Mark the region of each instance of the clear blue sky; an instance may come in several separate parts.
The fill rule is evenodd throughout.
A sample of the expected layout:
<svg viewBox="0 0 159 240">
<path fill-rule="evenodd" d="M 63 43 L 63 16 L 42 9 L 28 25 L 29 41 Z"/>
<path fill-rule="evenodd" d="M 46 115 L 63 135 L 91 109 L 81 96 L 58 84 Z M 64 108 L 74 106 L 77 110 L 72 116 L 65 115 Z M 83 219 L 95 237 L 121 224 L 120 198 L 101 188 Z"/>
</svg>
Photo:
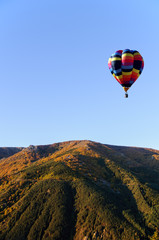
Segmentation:
<svg viewBox="0 0 159 240">
<path fill-rule="evenodd" d="M 107 1 L 103 0 L 25 0 L 0 0 L 0 7 L 0 137 L 0 146 L 22 146 L 48 144 L 60 141 L 86 139 L 108 144 L 130 146 L 149 147 L 159 149 L 159 81 L 158 70 L 159 48 L 159 0 L 136 0 L 132 1 L 122 0 Z M 117 50 L 126 48 L 139 50 L 144 59 L 145 67 L 141 75 L 129 91 L 129 98 L 125 100 L 123 89 L 110 73 L 107 64 L 109 56 Z"/>
</svg>

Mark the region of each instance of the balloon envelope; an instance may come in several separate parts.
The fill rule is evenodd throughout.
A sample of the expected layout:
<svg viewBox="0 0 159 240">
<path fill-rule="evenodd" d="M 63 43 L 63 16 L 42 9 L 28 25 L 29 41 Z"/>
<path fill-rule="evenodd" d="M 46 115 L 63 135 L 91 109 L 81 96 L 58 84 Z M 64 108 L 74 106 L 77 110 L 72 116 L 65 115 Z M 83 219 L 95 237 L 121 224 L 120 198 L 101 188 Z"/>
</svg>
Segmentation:
<svg viewBox="0 0 159 240">
<path fill-rule="evenodd" d="M 111 72 L 115 78 L 121 85 L 124 89 L 126 93 L 127 91 L 137 79 L 139 77 L 143 70 L 144 66 L 144 61 L 142 57 L 138 51 L 134 50 L 124 49 L 126 50 L 119 50 L 112 54 L 108 61 L 108 66 Z"/>
</svg>

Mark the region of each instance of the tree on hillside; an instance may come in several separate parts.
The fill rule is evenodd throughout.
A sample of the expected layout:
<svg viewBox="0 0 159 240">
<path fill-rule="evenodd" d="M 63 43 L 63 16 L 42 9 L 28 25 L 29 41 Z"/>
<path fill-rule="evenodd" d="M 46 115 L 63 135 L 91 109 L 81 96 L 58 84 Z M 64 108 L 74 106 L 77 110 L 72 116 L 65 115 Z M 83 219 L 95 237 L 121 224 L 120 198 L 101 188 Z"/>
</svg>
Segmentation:
<svg viewBox="0 0 159 240">
<path fill-rule="evenodd" d="M 151 238 L 151 240 L 159 240 L 159 229 L 156 229 L 156 230 Z"/>
</svg>

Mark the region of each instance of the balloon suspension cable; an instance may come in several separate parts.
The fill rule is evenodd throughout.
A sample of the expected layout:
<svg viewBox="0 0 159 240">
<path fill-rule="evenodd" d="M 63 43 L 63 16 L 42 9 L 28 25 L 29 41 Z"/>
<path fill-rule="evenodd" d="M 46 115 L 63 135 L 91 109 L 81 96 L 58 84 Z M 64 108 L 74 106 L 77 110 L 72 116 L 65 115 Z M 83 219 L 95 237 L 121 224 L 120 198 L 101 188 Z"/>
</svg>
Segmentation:
<svg viewBox="0 0 159 240">
<path fill-rule="evenodd" d="M 125 93 L 125 98 L 128 98 L 128 93 Z"/>
</svg>

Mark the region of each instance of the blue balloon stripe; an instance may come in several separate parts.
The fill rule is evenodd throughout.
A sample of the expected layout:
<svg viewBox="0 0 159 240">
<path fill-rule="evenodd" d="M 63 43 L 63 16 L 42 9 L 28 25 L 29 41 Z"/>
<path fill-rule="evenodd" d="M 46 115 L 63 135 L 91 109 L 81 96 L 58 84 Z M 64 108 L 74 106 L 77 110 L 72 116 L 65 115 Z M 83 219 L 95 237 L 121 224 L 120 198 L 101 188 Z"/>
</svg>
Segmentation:
<svg viewBox="0 0 159 240">
<path fill-rule="evenodd" d="M 113 68 L 113 72 L 116 74 L 120 73 L 121 71 L 122 73 L 121 69 L 114 70 Z"/>
<path fill-rule="evenodd" d="M 112 53 L 111 57 L 120 56 L 121 58 L 122 54 L 118 52 L 117 52 L 113 54 Z"/>
<path fill-rule="evenodd" d="M 127 66 L 122 65 L 122 69 L 133 69 L 133 65 Z"/>
</svg>

